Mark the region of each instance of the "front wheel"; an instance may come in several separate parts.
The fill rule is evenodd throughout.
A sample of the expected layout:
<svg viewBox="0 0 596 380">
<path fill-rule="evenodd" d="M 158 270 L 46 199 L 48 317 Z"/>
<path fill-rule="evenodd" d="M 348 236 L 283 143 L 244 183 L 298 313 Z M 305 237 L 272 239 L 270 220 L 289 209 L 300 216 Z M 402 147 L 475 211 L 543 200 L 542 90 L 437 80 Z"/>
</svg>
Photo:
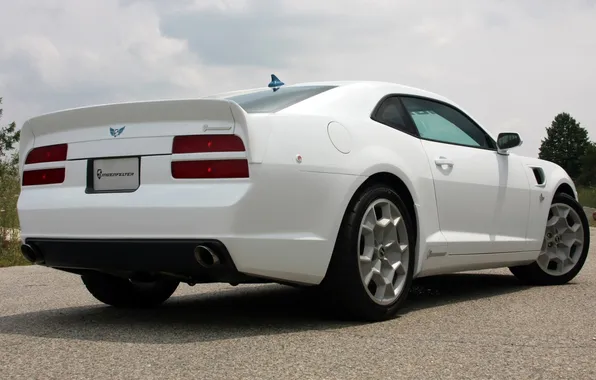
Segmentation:
<svg viewBox="0 0 596 380">
<path fill-rule="evenodd" d="M 557 285 L 564 284 L 572 280 L 579 272 L 585 263 L 588 253 L 590 241 L 589 223 L 581 205 L 572 197 L 566 194 L 556 194 L 549 210 L 543 242 L 540 253 L 536 261 L 528 265 L 511 267 L 510 271 L 524 283 L 535 285 Z"/>
<path fill-rule="evenodd" d="M 153 307 L 162 304 L 174 293 L 178 286 L 179 282 L 167 279 L 159 279 L 149 282 L 138 282 L 127 279 L 98 273 L 96 274 L 83 275 L 82 279 L 89 292 L 98 300 L 109 305 L 121 308 L 138 308 Z"/>
<path fill-rule="evenodd" d="M 329 297 L 339 302 L 339 307 L 353 317 L 370 321 L 379 321 L 394 317 L 407 296 L 413 278 L 415 235 L 411 217 L 407 208 L 401 197 L 392 188 L 378 183 L 366 189 L 356 201 L 351 205 L 342 222 L 328 273 L 323 283 L 323 288 L 329 292 Z"/>
</svg>

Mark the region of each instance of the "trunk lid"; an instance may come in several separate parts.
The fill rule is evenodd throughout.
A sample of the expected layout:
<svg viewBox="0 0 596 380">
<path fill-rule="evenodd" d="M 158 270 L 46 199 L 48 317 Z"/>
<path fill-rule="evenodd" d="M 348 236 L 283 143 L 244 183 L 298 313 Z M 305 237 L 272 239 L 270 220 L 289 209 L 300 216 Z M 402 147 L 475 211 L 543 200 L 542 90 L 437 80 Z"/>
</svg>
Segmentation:
<svg viewBox="0 0 596 380">
<path fill-rule="evenodd" d="M 35 147 L 68 143 L 68 160 L 98 157 L 135 156 L 167 154 L 171 154 L 173 136 L 178 135 L 217 134 L 238 134 L 241 138 L 246 139 L 246 113 L 235 103 L 220 99 L 183 99 L 111 104 L 65 110 L 36 117 L 29 120 L 24 124 L 21 145 L 27 151 Z"/>
</svg>

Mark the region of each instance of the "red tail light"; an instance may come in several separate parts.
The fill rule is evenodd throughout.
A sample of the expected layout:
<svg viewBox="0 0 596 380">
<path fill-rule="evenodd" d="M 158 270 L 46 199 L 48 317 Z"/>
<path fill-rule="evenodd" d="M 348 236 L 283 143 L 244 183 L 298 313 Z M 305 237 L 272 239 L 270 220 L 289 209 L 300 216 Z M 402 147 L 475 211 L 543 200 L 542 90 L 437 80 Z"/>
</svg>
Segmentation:
<svg viewBox="0 0 596 380">
<path fill-rule="evenodd" d="M 249 178 L 249 169 L 248 160 L 244 158 L 238 158 L 220 157 L 222 158 L 208 160 L 174 161 L 171 164 L 171 169 L 172 177 L 178 179 L 203 179 L 226 178 Z M 172 149 L 172 154 L 215 153 L 245 152 L 245 147 L 241 138 L 236 135 L 188 135 L 174 137 Z"/>
<path fill-rule="evenodd" d="M 23 171 L 22 186 L 42 185 L 63 183 L 65 178 L 65 168 L 54 168 L 50 169 L 44 169 Z"/>
<path fill-rule="evenodd" d="M 45 163 L 48 162 L 65 161 L 67 157 L 68 144 L 58 144 L 60 145 L 55 145 L 40 147 L 35 148 L 29 152 L 25 161 L 25 164 Z"/>
<path fill-rule="evenodd" d="M 248 163 L 246 159 L 230 159 L 228 160 L 214 160 L 192 161 L 180 161 L 172 162 L 171 167 L 173 177 L 179 179 L 228 178 L 249 178 Z"/>
<path fill-rule="evenodd" d="M 239 136 L 233 135 L 188 135 L 186 136 L 175 136 L 173 142 L 172 153 L 176 154 L 193 153 L 224 152 L 231 152 L 246 151 L 243 142 Z"/>
</svg>

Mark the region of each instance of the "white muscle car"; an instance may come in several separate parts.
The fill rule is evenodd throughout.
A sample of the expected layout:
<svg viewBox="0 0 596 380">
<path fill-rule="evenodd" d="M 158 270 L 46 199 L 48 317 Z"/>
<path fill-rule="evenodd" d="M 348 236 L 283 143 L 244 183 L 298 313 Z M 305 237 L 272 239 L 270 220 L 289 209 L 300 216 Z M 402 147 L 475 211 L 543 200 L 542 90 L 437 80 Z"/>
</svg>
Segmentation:
<svg viewBox="0 0 596 380">
<path fill-rule="evenodd" d="M 319 287 L 355 318 L 374 321 L 393 317 L 402 305 L 414 278 L 460 271 L 507 267 L 525 284 L 565 284 L 577 275 L 588 256 L 589 223 L 577 200 L 576 188 L 565 171 L 553 163 L 509 153 L 523 142 L 517 133 L 502 133 L 495 137 L 455 104 L 442 96 L 402 85 L 379 82 L 326 82 L 285 85 L 274 75 L 270 86 L 201 98 L 101 105 L 67 110 L 32 118 L 22 128 L 20 149 L 22 189 L 18 203 L 23 255 L 34 263 L 80 275 L 89 292 L 100 301 L 118 307 L 144 307 L 158 305 L 169 298 L 180 283 L 275 283 Z"/>
</svg>

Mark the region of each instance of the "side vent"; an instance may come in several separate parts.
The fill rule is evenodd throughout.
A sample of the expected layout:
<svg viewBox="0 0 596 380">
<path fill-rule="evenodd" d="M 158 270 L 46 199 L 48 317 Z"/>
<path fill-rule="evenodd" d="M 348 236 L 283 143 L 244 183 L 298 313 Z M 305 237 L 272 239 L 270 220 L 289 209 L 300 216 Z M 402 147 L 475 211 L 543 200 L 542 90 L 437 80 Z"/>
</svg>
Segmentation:
<svg viewBox="0 0 596 380">
<path fill-rule="evenodd" d="M 545 177 L 544 172 L 542 169 L 542 168 L 537 167 L 533 167 L 532 170 L 538 186 L 544 185 L 546 181 L 545 182 Z"/>
</svg>

